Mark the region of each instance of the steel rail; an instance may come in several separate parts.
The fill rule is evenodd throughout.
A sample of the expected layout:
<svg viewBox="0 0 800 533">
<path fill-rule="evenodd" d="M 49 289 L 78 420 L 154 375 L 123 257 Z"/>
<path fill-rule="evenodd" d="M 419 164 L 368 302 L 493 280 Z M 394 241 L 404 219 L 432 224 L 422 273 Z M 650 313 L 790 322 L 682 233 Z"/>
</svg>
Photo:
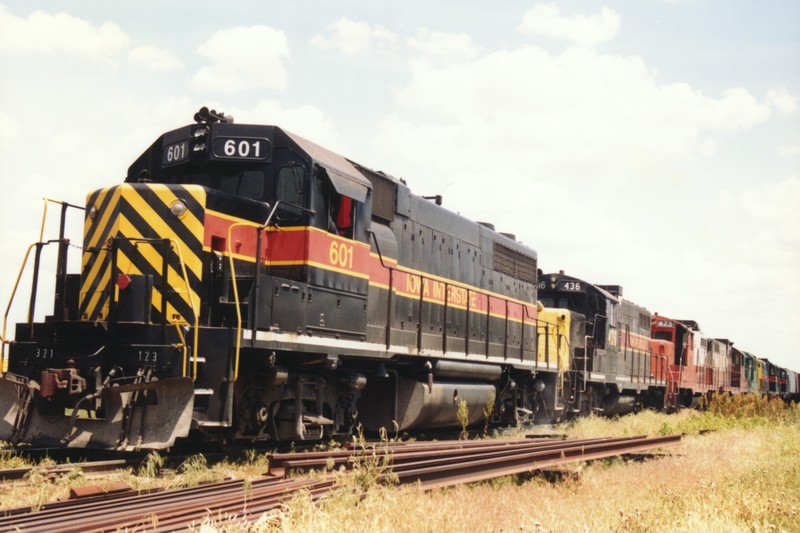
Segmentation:
<svg viewBox="0 0 800 533">
<path fill-rule="evenodd" d="M 25 476 L 34 471 L 40 472 L 46 475 L 54 475 L 65 474 L 75 470 L 80 470 L 84 472 L 98 472 L 130 467 L 138 465 L 142 461 L 139 459 L 119 459 L 115 460 L 98 461 L 77 463 L 61 464 L 43 467 L 24 467 L 5 469 L 0 470 L 0 480 L 6 481 L 23 479 Z"/>
<path fill-rule="evenodd" d="M 234 491 L 228 490 L 222 494 L 211 487 L 200 497 L 195 494 L 193 498 L 179 505 L 174 505 L 171 500 L 158 506 L 147 505 L 145 512 L 126 512 L 124 517 L 100 517 L 89 523 L 84 521 L 73 531 L 90 532 L 131 529 L 136 530 L 162 528 L 171 531 L 181 528 L 210 516 L 221 516 L 227 519 L 241 518 L 244 513 L 250 514 L 254 508 L 269 511 L 301 490 L 320 493 L 330 492 L 333 486 L 333 480 L 258 480 L 265 482 L 248 488 L 240 482 Z"/>
<path fill-rule="evenodd" d="M 273 476 L 249 482 L 227 481 L 168 491 L 155 490 L 96 495 L 76 500 L 47 503 L 38 510 L 23 508 L 0 511 L 0 531 L 21 530 L 36 532 L 92 532 L 125 530 L 172 531 L 198 525 L 207 518 L 253 522 L 299 492 L 305 490 L 314 501 L 332 492 L 338 486 L 331 475 L 320 479 L 277 477 Z M 417 483 L 426 490 L 521 473 L 566 464 L 634 453 L 679 444 L 681 436 L 655 437 L 635 437 L 579 439 L 554 442 L 550 439 L 509 439 L 494 441 L 461 441 L 442 443 L 385 443 L 372 448 L 330 452 L 275 454 L 270 457 L 270 468 L 285 475 L 291 469 L 308 468 L 312 463 L 322 468 L 351 460 L 355 461 L 379 457 L 387 458 L 387 467 L 380 477 L 385 480 L 391 478 L 403 483 Z"/>
<path fill-rule="evenodd" d="M 487 480 L 493 478 L 530 472 L 534 470 L 576 462 L 606 458 L 656 448 L 670 446 L 680 443 L 680 436 L 670 436 L 631 440 L 622 442 L 610 442 L 575 446 L 552 450 L 523 452 L 504 457 L 496 455 L 476 459 L 464 457 L 462 461 L 431 460 L 405 464 L 393 467 L 392 474 L 402 483 L 419 482 L 423 488 L 429 489 Z"/>
<path fill-rule="evenodd" d="M 101 531 L 118 529 L 123 523 L 133 527 L 141 527 L 146 523 L 160 523 L 160 516 L 181 511 L 185 515 L 188 510 L 192 518 L 204 516 L 221 505 L 241 504 L 255 500 L 283 499 L 308 486 L 321 483 L 332 485 L 333 481 L 298 480 L 269 478 L 255 481 L 248 488 L 243 481 L 231 481 L 204 485 L 171 491 L 143 494 L 131 493 L 113 498 L 96 497 L 89 501 L 57 502 L 63 505 L 22 516 L 17 515 L 0 519 L 0 531 L 4 531 L 9 526 L 13 529 L 24 527 L 25 531 Z"/>
<path fill-rule="evenodd" d="M 457 458 L 467 455 L 474 458 L 478 453 L 491 452 L 506 454 L 518 450 L 558 450 L 569 446 L 594 444 L 602 442 L 643 439 L 644 435 L 634 437 L 612 438 L 607 437 L 566 441 L 539 440 L 527 439 L 494 441 L 490 440 L 480 441 L 460 441 L 446 445 L 431 445 L 424 443 L 402 447 L 388 446 L 379 446 L 343 452 L 323 453 L 315 453 L 310 457 L 306 457 L 302 454 L 276 454 L 268 456 L 269 462 L 269 474 L 279 476 L 285 476 L 291 471 L 299 471 L 323 469 L 333 466 L 346 465 L 363 458 L 382 458 L 388 455 L 395 466 L 407 461 L 429 457 L 448 457 Z"/>
</svg>

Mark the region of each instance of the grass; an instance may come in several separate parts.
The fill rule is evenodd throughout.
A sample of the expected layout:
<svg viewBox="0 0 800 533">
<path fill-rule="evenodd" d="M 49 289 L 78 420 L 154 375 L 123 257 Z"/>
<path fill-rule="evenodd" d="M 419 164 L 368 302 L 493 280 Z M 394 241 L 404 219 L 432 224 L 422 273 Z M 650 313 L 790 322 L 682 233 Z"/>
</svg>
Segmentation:
<svg viewBox="0 0 800 533">
<path fill-rule="evenodd" d="M 337 494 L 318 505 L 299 495 L 274 516 L 264 518 L 249 530 L 305 532 L 362 530 L 377 531 L 623 531 L 643 532 L 660 531 L 800 531 L 800 409 L 796 406 L 788 408 L 781 403 L 758 398 L 735 400 L 714 397 L 706 413 L 687 410 L 672 416 L 649 412 L 613 419 L 589 417 L 557 429 L 573 437 L 686 433 L 683 445 L 647 461 L 629 462 L 618 459 L 577 466 L 555 483 L 544 476 L 523 476 L 426 493 L 415 487 L 371 487 L 363 499 L 355 499 L 352 492 Z"/>
<path fill-rule="evenodd" d="M 566 475 L 550 476 L 537 475 L 513 477 L 427 493 L 413 486 L 386 486 L 374 481 L 387 465 L 372 461 L 369 452 L 355 468 L 361 474 L 354 479 L 340 478 L 343 489 L 320 503 L 311 502 L 307 494 L 298 494 L 273 515 L 263 516 L 256 525 L 224 521 L 218 517 L 205 520 L 204 530 L 302 532 L 371 530 L 376 531 L 648 531 L 800 531 L 800 408 L 765 399 L 714 397 L 705 412 L 685 410 L 671 416 L 647 411 L 617 419 L 588 417 L 555 429 L 572 437 L 685 433 L 683 444 L 644 461 L 607 460 L 570 467 Z M 266 470 L 265 456 L 252 452 L 244 462 L 220 464 L 210 468 L 200 459 L 191 459 L 175 472 L 165 472 L 154 457 L 140 471 L 125 471 L 118 475 L 136 489 L 154 486 L 181 486 L 224 477 L 255 479 Z M 12 507 L 13 498 L 33 506 L 65 494 L 71 484 L 99 484 L 99 480 L 72 473 L 72 479 L 50 479 L 41 473 L 31 475 L 31 483 L 0 485 L 2 507 Z M 26 487 L 27 494 L 11 494 L 8 487 Z M 374 446 L 356 440 L 367 451 Z"/>
<path fill-rule="evenodd" d="M 286 506 L 280 516 L 253 529 L 300 532 L 335 531 L 565 531 L 797 531 L 800 523 L 800 431 L 795 427 L 779 427 L 769 436 L 742 429 L 724 430 L 710 435 L 689 437 L 676 456 L 630 464 L 619 461 L 593 463 L 583 468 L 578 475 L 553 484 L 538 476 L 521 482 L 509 479 L 502 483 L 486 483 L 426 493 L 413 487 L 389 488 L 376 487 L 362 501 L 352 501 L 351 497 L 335 497 L 317 506 L 299 497 Z"/>
<path fill-rule="evenodd" d="M 158 488 L 172 489 L 191 486 L 206 482 L 214 482 L 226 479 L 239 479 L 250 480 L 260 478 L 267 470 L 266 455 L 255 451 L 248 451 L 243 461 L 224 461 L 209 467 L 203 455 L 190 456 L 175 470 L 164 470 L 164 458 L 156 452 L 151 452 L 137 468 L 121 469 L 109 472 L 86 474 L 78 470 L 56 475 L 46 472 L 46 467 L 55 464 L 52 460 L 46 459 L 36 464 L 23 458 L 9 454 L 0 456 L 0 468 L 34 467 L 25 479 L 19 482 L 0 482 L 0 510 L 28 506 L 39 506 L 47 502 L 68 497 L 70 489 L 95 485 L 103 486 L 113 481 L 123 481 L 136 491 Z"/>
</svg>

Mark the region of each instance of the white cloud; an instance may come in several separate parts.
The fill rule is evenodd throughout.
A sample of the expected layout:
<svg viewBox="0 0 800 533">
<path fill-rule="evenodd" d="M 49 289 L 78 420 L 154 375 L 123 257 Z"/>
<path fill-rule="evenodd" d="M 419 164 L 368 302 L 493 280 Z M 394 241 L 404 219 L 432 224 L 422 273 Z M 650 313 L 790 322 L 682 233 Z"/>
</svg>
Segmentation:
<svg viewBox="0 0 800 533">
<path fill-rule="evenodd" d="M 531 45 L 451 59 L 445 64 L 432 54 L 412 58 L 409 82 L 396 91 L 397 110 L 383 118 L 370 159 L 383 162 L 386 171 L 405 178 L 416 193 L 444 195 L 444 205 L 471 218 L 493 222 L 502 231 L 510 231 L 538 251 L 543 270 L 564 269 L 591 282 L 624 284 L 628 298 L 653 310 L 696 318 L 712 336 L 733 338 L 739 346 L 761 351 L 790 343 L 789 335 L 777 333 L 769 339 L 758 338 L 764 327 L 753 328 L 732 311 L 758 300 L 774 302 L 776 315 L 798 317 L 786 295 L 800 296 L 795 266 L 800 260 L 800 220 L 794 210 L 800 203 L 798 183 L 769 172 L 749 177 L 747 168 L 738 168 L 730 150 L 777 113 L 773 102 L 739 86 L 711 95 L 688 83 L 665 83 L 642 57 L 603 53 L 587 47 L 573 47 L 557 54 Z M 755 147 L 746 161 L 755 161 L 763 155 Z"/>
<path fill-rule="evenodd" d="M 36 11 L 26 18 L 17 17 L 10 13 L 4 6 L 0 5 L 0 52 L 21 52 L 28 51 L 44 53 L 63 53 L 97 59 L 110 60 L 129 45 L 131 39 L 115 23 L 107 22 L 98 26 L 65 13 L 50 14 L 43 11 Z"/>
<path fill-rule="evenodd" d="M 238 109 L 223 92 L 286 87 L 289 46 L 282 32 L 262 26 L 221 31 L 200 25 L 179 38 L 184 41 L 202 31 L 210 37 L 197 56 L 180 58 L 187 70 L 167 77 L 152 69 L 112 69 L 108 65 L 126 58 L 132 65 L 149 54 L 149 67 L 156 66 L 159 52 L 113 25 L 85 22 L 70 15 L 44 14 L 16 17 L 0 5 L 0 66 L 5 75 L 0 85 L 0 174 L 7 184 L 0 236 L 0 280 L 15 279 L 23 251 L 38 234 L 43 195 L 81 204 L 86 191 L 120 182 L 128 165 L 163 132 L 190 122 L 192 113 L 202 104 L 226 111 L 240 122 L 277 124 L 333 150 L 406 179 L 416 194 L 444 194 L 444 206 L 510 231 L 538 251 L 543 269 L 563 269 L 592 281 L 624 284 L 626 297 L 651 309 L 698 319 L 709 334 L 731 337 L 738 345 L 769 357 L 786 354 L 799 315 L 793 304 L 800 295 L 798 276 L 800 182 L 794 176 L 799 149 L 795 116 L 798 98 L 778 83 L 757 97 L 749 85 L 711 94 L 698 89 L 697 78 L 681 83 L 665 82 L 644 56 L 604 54 L 590 46 L 613 37 L 621 26 L 596 8 L 591 17 L 574 17 L 564 9 L 549 19 L 551 36 L 581 45 L 556 52 L 532 46 L 515 47 L 501 36 L 505 50 L 489 51 L 482 28 L 463 26 L 466 34 L 421 30 L 397 37 L 374 24 L 332 25 L 313 45 L 344 51 L 385 50 L 402 42 L 409 69 L 382 67 L 342 81 L 370 87 L 380 104 L 360 114 L 342 99 L 297 100 L 295 93 L 265 98 L 263 90 L 237 96 Z M 772 320 L 746 314 L 754 301 L 770 302 Z M 40 315 L 52 308 L 51 292 L 41 289 Z M 591 22 L 582 37 L 569 25 L 582 19 Z M 363 57 L 344 58 L 346 66 L 363 70 Z M 24 316 L 25 298 L 19 295 L 13 312 Z M 0 301 L 8 301 L 10 286 L 0 284 Z M 80 241 L 81 215 L 71 236 Z M 186 85 L 207 92 L 186 96 Z M 748 143 L 754 135 L 767 142 Z M 40 19 L 59 31 L 55 36 Z"/>
<path fill-rule="evenodd" d="M 756 227 L 766 227 L 774 229 L 776 238 L 791 241 L 796 255 L 800 255 L 800 209 L 800 179 L 792 177 L 775 183 L 745 191 L 738 196 L 739 214 L 745 216 L 749 224 L 756 220 L 760 222 Z"/>
<path fill-rule="evenodd" d="M 800 155 L 800 145 L 796 145 L 784 144 L 779 147 L 777 151 L 778 155 L 785 157 L 790 157 Z"/>
<path fill-rule="evenodd" d="M 787 90 L 789 89 L 783 88 L 774 89 L 767 92 L 766 99 L 769 104 L 777 110 L 784 113 L 792 113 L 796 111 L 798 107 L 798 99 Z"/>
<path fill-rule="evenodd" d="M 246 116 L 248 123 L 270 124 L 279 126 L 304 137 L 331 150 L 339 150 L 339 135 L 332 120 L 325 116 L 323 111 L 311 105 L 304 105 L 293 107 L 284 107 L 280 102 L 273 100 L 261 100 L 250 110 L 232 110 L 235 116 Z"/>
<path fill-rule="evenodd" d="M 352 55 L 374 47 L 394 47 L 397 39 L 392 32 L 379 25 L 371 25 L 365 22 L 353 21 L 344 17 L 329 26 L 330 32 L 330 38 L 319 34 L 312 38 L 311 44 L 324 49 L 335 49 Z"/>
<path fill-rule="evenodd" d="M 419 30 L 415 36 L 408 39 L 409 46 L 418 53 L 430 60 L 440 60 L 444 63 L 450 63 L 456 61 L 471 60 L 478 56 L 481 49 L 474 43 L 469 35 L 464 33 L 445 33 L 432 31 L 424 28 Z"/>
<path fill-rule="evenodd" d="M 770 113 L 768 106 L 760 102 L 744 88 L 734 88 L 724 91 L 721 98 L 717 100 L 705 97 L 699 93 L 695 93 L 695 97 L 690 101 L 685 102 L 691 112 L 696 118 L 697 125 L 700 127 L 723 132 L 730 132 L 751 127 L 766 120 Z"/>
<path fill-rule="evenodd" d="M 143 66 L 152 70 L 161 71 L 176 70 L 184 68 L 182 62 L 170 51 L 150 45 L 144 45 L 133 48 L 128 55 L 128 60 L 133 64 Z"/>
<path fill-rule="evenodd" d="M 537 47 L 528 46 L 512 50 L 488 53 L 474 59 L 443 66 L 416 59 L 412 65 L 410 84 L 396 92 L 401 111 L 386 118 L 378 143 L 386 156 L 406 154 L 410 145 L 419 150 L 417 160 L 441 164 L 440 173 L 489 172 L 496 170 L 499 161 L 513 161 L 538 176 L 558 175 L 563 179 L 581 180 L 590 175 L 599 180 L 629 175 L 660 175 L 696 158 L 713 156 L 716 150 L 712 134 L 727 134 L 759 124 L 769 117 L 769 108 L 743 89 L 731 89 L 714 99 L 685 84 L 660 84 L 651 70 L 640 57 L 600 54 L 588 48 L 572 48 L 554 56 Z M 441 158 L 442 153 L 456 154 L 454 158 Z"/>
<path fill-rule="evenodd" d="M 706 139 L 700 143 L 698 149 L 701 154 L 706 157 L 710 158 L 715 156 L 717 152 L 717 143 L 712 139 Z"/>
<path fill-rule="evenodd" d="M 6 145 L 17 137 L 18 126 L 14 120 L 6 113 L 0 109 L 0 145 Z"/>
<path fill-rule="evenodd" d="M 621 23 L 621 18 L 617 13 L 606 7 L 601 8 L 600 14 L 591 16 L 581 15 L 562 16 L 559 7 L 553 4 L 538 4 L 526 13 L 518 30 L 525 34 L 531 34 L 564 40 L 583 46 L 593 47 L 600 43 L 612 40 L 618 33 Z"/>
<path fill-rule="evenodd" d="M 193 78 L 193 85 L 197 90 L 230 93 L 262 88 L 281 90 L 285 88 L 287 81 L 287 76 L 283 61 L 289 57 L 289 49 L 286 33 L 267 26 L 258 25 L 247 27 L 240 27 L 217 32 L 205 43 L 199 47 L 198 52 L 213 63 L 209 66 L 201 68 Z"/>
</svg>

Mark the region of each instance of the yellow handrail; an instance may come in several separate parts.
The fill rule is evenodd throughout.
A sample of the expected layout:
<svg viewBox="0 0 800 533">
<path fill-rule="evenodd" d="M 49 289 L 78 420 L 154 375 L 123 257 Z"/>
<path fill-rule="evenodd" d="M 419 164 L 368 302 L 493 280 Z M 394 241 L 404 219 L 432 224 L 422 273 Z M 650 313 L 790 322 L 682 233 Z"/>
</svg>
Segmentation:
<svg viewBox="0 0 800 533">
<path fill-rule="evenodd" d="M 182 331 L 181 332 L 180 324 L 174 323 L 177 333 L 181 342 L 180 346 L 183 353 L 182 373 L 182 377 L 186 377 L 187 369 L 187 352 L 185 338 Z"/>
<path fill-rule="evenodd" d="M 5 366 L 5 347 L 9 342 L 6 338 L 7 319 L 23 273 L 29 256 L 31 251 L 38 243 L 33 243 L 28 248 L 25 254 L 22 265 L 17 276 L 12 293 L 3 318 L 2 332 L 0 335 L 0 340 L 2 340 L 2 346 L 0 349 L 0 373 Z"/>
<path fill-rule="evenodd" d="M 48 203 L 56 203 L 63 206 L 65 204 L 72 207 L 79 207 L 65 202 L 48 198 L 43 198 L 44 205 L 40 230 L 39 238 L 38 242 L 31 244 L 28 248 L 26 252 L 15 282 L 14 287 L 3 317 L 2 330 L 0 333 L 0 375 L 5 367 L 5 346 L 11 342 L 6 338 L 7 322 L 8 316 L 14 299 L 31 250 L 38 244 L 43 242 L 44 231 L 46 222 L 47 210 Z"/>
<path fill-rule="evenodd" d="M 48 202 L 51 201 L 46 198 L 43 198 L 44 204 L 41 226 L 40 227 L 39 242 L 43 241 L 43 236 L 45 227 L 47 211 Z"/>
<path fill-rule="evenodd" d="M 17 290 L 20 280 L 28 259 L 31 250 L 38 243 L 33 243 L 28 247 L 21 267 L 14 285 L 10 299 L 6 309 L 3 322 L 2 333 L 0 336 L 0 341 L 2 341 L 2 351 L 0 351 L 0 371 L 2 370 L 4 363 L 4 352 L 5 344 L 7 344 L 6 336 L 7 318 Z M 44 205 L 39 237 L 38 242 L 42 242 L 45 226 L 48 202 L 63 203 L 58 201 L 43 198 Z"/>
<path fill-rule="evenodd" d="M 182 255 L 180 243 L 173 239 L 169 240 L 176 250 L 181 268 L 183 280 L 186 286 L 187 293 L 193 313 L 194 324 L 193 341 L 192 353 L 193 351 L 193 367 L 192 380 L 195 381 L 197 377 L 198 349 L 199 329 L 199 315 L 189 282 L 185 264 Z M 184 370 L 183 375 L 185 378 L 185 356 L 184 354 Z M 182 335 L 180 335 L 182 342 L 186 343 Z M 179 325 L 176 323 L 176 327 Z"/>
<path fill-rule="evenodd" d="M 47 210 L 48 203 L 53 203 L 58 204 L 63 206 L 74 207 L 80 209 L 86 209 L 60 200 L 56 200 L 49 198 L 43 198 L 44 206 L 41 227 L 40 226 L 39 242 L 43 241 L 43 238 L 46 220 Z"/>
<path fill-rule="evenodd" d="M 237 318 L 237 328 L 235 352 L 234 374 L 232 380 L 233 384 L 238 380 L 239 362 L 240 358 L 241 338 L 242 321 L 238 291 L 236 280 L 232 246 L 231 245 L 233 228 L 238 227 L 253 227 L 260 231 L 264 229 L 263 225 L 250 222 L 238 222 L 228 226 L 227 239 L 227 249 L 229 260 L 230 271 L 233 288 L 235 306 Z M 262 258 L 256 256 L 257 269 Z"/>
</svg>

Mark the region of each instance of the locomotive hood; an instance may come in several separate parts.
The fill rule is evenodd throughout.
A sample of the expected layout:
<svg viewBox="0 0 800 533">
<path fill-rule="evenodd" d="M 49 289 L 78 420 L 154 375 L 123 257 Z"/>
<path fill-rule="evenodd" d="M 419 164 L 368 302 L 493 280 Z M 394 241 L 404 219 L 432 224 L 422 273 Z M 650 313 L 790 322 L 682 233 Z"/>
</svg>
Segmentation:
<svg viewBox="0 0 800 533">
<path fill-rule="evenodd" d="M 135 304 L 140 318 L 152 317 L 156 322 L 192 323 L 195 318 L 202 273 L 202 249 L 205 189 L 198 186 L 137 183 L 120 185 L 95 191 L 87 196 L 80 298 L 80 318 L 87 321 L 106 321 L 112 311 L 108 303 L 125 300 L 126 291 L 139 290 L 144 300 Z M 143 284 L 143 290 L 137 288 L 137 283 Z"/>
</svg>

